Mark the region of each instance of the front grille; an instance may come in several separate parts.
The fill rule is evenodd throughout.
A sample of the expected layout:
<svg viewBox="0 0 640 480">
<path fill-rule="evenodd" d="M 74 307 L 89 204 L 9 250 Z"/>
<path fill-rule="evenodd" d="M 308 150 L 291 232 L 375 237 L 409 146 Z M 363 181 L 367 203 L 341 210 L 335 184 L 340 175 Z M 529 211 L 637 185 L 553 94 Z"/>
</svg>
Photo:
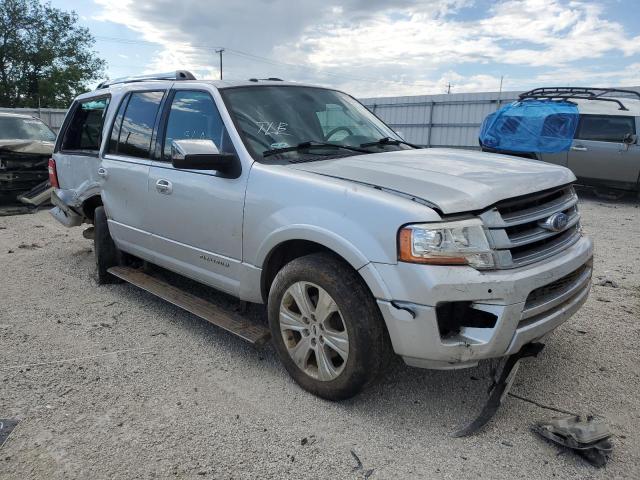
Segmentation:
<svg viewBox="0 0 640 480">
<path fill-rule="evenodd" d="M 534 290 L 528 295 L 524 308 L 525 311 L 530 309 L 557 297 L 568 290 L 583 277 L 586 271 L 591 268 L 590 265 L 585 264 L 576 270 L 565 276 L 551 283 L 538 288 Z"/>
<path fill-rule="evenodd" d="M 515 268 L 539 261 L 556 254 L 576 242 L 580 236 L 580 217 L 577 207 L 577 197 L 571 185 L 556 189 L 500 202 L 491 209 L 480 215 L 488 231 L 491 243 L 496 252 L 497 268 Z M 569 223 L 560 231 L 552 231 L 543 227 L 542 223 L 552 215 L 561 212 L 566 213 Z"/>
<path fill-rule="evenodd" d="M 579 298 L 584 298 L 584 293 L 589 290 L 591 281 L 592 269 L 592 262 L 590 261 L 572 272 L 553 282 L 537 288 L 530 292 L 526 300 L 518 327 L 521 328 L 532 324 L 562 309 L 568 304 L 574 303 Z"/>
</svg>

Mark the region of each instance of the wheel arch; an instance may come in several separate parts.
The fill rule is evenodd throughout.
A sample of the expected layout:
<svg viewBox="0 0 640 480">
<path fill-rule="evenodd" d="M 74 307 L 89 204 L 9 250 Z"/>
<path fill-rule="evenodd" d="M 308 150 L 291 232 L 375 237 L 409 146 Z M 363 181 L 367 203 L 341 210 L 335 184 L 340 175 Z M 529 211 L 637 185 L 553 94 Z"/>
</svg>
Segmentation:
<svg viewBox="0 0 640 480">
<path fill-rule="evenodd" d="M 361 275 L 359 270 L 369 262 L 364 255 L 349 243 L 345 241 L 337 241 L 334 233 L 326 237 L 322 235 L 310 235 L 308 231 L 306 235 L 298 235 L 294 237 L 281 238 L 279 242 L 272 242 L 260 257 L 261 272 L 260 291 L 263 301 L 267 303 L 270 287 L 277 273 L 284 265 L 297 258 L 313 253 L 326 252 L 336 257 L 357 272 L 372 295 L 378 289 L 369 284 L 369 279 Z"/>
<path fill-rule="evenodd" d="M 84 200 L 81 207 L 83 215 L 93 223 L 94 222 L 95 212 L 96 208 L 103 205 L 102 199 L 100 195 L 93 195 Z"/>
</svg>

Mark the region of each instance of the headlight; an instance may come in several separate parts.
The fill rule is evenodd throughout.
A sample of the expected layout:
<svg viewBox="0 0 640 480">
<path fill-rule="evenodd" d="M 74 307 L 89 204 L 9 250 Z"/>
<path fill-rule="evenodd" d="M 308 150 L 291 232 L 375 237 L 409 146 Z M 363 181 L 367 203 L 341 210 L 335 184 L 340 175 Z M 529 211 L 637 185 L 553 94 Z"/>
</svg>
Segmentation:
<svg viewBox="0 0 640 480">
<path fill-rule="evenodd" d="M 481 221 L 477 219 L 466 220 L 442 223 L 430 223 L 409 225 L 399 230 L 399 260 L 405 262 L 444 265 L 467 265 L 481 269 L 494 268 L 494 258 Z"/>
</svg>

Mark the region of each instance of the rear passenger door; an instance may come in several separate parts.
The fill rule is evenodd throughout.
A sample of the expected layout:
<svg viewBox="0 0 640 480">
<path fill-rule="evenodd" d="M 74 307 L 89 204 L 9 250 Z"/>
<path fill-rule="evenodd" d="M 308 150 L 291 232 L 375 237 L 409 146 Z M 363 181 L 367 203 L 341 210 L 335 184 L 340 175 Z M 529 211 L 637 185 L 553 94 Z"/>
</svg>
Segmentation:
<svg viewBox="0 0 640 480">
<path fill-rule="evenodd" d="M 236 153 L 212 95 L 208 91 L 177 87 L 168 97 L 163 118 L 158 146 L 160 153 L 158 161 L 153 163 L 149 176 L 148 218 L 151 226 L 153 250 L 157 254 L 156 263 L 224 291 L 237 295 L 242 254 L 242 227 L 244 196 L 247 176 L 246 172 L 241 172 L 233 179 L 214 170 L 183 170 L 174 168 L 171 163 L 171 141 L 182 139 L 211 139 L 221 152 Z"/>
<path fill-rule="evenodd" d="M 63 126 L 62 132 L 57 141 L 54 157 L 57 167 L 58 178 L 61 189 L 75 191 L 74 197 L 82 201 L 91 196 L 99 194 L 99 185 L 97 172 L 100 162 L 99 153 L 103 135 L 104 120 L 110 100 L 110 95 L 102 95 L 77 101 L 73 104 Z"/>
<path fill-rule="evenodd" d="M 151 163 L 152 145 L 161 105 L 165 95 L 165 90 L 132 91 L 125 96 L 120 104 L 112 125 L 109 142 L 98 172 L 100 178 L 103 202 L 107 214 L 110 232 L 118 247 L 128 252 L 152 261 L 153 255 L 149 244 L 150 238 L 148 216 L 148 176 Z"/>
<path fill-rule="evenodd" d="M 636 134 L 635 116 L 589 115 L 585 114 L 580 116 L 578 128 L 568 156 L 568 166 L 575 174 L 579 178 L 595 184 L 600 183 L 606 183 L 623 187 L 637 183 L 640 167 L 640 151 L 637 144 L 626 145 L 623 141 L 625 134 Z"/>
</svg>

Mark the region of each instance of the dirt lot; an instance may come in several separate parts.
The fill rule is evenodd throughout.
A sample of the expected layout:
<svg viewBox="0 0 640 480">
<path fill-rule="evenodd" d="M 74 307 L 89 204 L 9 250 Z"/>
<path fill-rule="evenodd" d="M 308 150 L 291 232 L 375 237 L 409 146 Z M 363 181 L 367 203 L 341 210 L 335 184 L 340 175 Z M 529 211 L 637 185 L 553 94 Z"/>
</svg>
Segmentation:
<svg viewBox="0 0 640 480">
<path fill-rule="evenodd" d="M 542 478 L 587 479 L 640 478 L 640 321 L 640 207 L 636 202 L 603 202 L 587 196 L 581 203 L 585 230 L 596 242 L 594 289 L 585 307 L 551 338 L 540 358 L 524 362 L 512 391 L 523 399 L 509 396 L 495 420 L 476 437 L 455 439 L 449 433 L 476 413 L 485 386 L 486 368 L 449 372 L 415 370 L 396 361 L 382 382 L 354 399 L 340 403 L 325 402 L 302 391 L 287 376 L 270 346 L 260 351 L 167 303 L 126 284 L 98 287 L 93 280 L 93 244 L 81 236 L 81 229 L 66 230 L 45 213 L 0 218 L 0 418 L 22 419 L 0 452 L 0 479 L 115 478 L 451 478 Z M 606 469 L 598 470 L 534 436 L 528 429 L 533 422 L 556 413 L 533 403 L 605 417 L 615 434 L 615 454 Z M 360 457 L 364 468 L 357 469 L 351 449 Z M 595 285 L 605 278 L 613 281 L 617 287 Z"/>
</svg>

